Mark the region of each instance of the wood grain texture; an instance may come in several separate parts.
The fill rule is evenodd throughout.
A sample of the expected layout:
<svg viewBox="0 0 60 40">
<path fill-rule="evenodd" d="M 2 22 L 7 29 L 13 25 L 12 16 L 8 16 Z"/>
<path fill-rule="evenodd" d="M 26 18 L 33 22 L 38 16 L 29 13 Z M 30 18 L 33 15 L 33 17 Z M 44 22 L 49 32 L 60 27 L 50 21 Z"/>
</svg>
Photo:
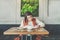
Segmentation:
<svg viewBox="0 0 60 40">
<path fill-rule="evenodd" d="M 33 28 L 33 30 L 29 32 L 26 30 L 22 30 L 24 31 L 19 30 L 15 27 L 13 27 L 7 30 L 2 34 L 7 35 L 17 35 L 21 34 L 25 35 L 29 34 L 34 35 L 48 35 L 49 33 L 46 29 L 42 28 L 35 30 Z"/>
</svg>

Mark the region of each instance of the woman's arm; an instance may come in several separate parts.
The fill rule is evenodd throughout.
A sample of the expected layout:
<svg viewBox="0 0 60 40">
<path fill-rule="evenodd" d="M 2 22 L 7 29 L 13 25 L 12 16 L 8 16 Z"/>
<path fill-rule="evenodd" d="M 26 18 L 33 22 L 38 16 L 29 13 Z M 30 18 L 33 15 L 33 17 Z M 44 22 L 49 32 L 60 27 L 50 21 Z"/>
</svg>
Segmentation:
<svg viewBox="0 0 60 40">
<path fill-rule="evenodd" d="M 23 24 L 24 24 L 22 19 L 20 26 L 20 28 L 27 28 L 28 25 L 24 26 Z"/>
<path fill-rule="evenodd" d="M 45 24 L 41 21 L 40 21 L 37 19 L 36 18 L 37 25 L 41 27 L 45 27 Z"/>
</svg>

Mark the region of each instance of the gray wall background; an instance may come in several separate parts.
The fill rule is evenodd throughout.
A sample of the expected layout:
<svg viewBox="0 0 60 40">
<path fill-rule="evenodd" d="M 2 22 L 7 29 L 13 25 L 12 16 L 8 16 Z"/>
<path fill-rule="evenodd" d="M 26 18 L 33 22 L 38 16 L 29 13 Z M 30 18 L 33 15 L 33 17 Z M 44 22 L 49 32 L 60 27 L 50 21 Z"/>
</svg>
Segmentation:
<svg viewBox="0 0 60 40">
<path fill-rule="evenodd" d="M 49 16 L 48 16 L 46 20 L 45 18 L 45 22 L 48 24 L 60 24 L 60 0 L 49 0 Z"/>
<path fill-rule="evenodd" d="M 20 6 L 21 2 L 20 4 L 21 0 L 0 0 L 0 24 L 20 24 L 21 20 L 23 20 L 23 17 L 20 16 Z M 39 0 L 39 17 L 37 17 L 38 19 L 44 21 L 44 23 L 49 24 L 60 24 L 60 6 L 59 3 L 60 5 L 60 0 L 49 0 L 49 16 L 47 15 L 48 13 L 47 9 L 48 11 L 48 0 Z"/>
</svg>

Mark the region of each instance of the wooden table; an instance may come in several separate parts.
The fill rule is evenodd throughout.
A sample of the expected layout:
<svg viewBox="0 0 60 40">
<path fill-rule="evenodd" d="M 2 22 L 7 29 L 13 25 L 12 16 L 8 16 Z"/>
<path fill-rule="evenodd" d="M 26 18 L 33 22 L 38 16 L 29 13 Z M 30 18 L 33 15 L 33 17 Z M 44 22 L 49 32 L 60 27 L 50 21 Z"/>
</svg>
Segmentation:
<svg viewBox="0 0 60 40">
<path fill-rule="evenodd" d="M 42 28 L 37 29 L 33 29 L 33 30 L 29 32 L 30 31 L 24 30 L 22 31 L 17 28 L 19 27 L 13 27 L 9 29 L 4 32 L 4 35 L 18 35 L 22 34 L 25 35 L 29 34 L 34 35 L 48 35 L 49 33 L 46 29 Z M 32 40 L 32 36 L 30 36 L 30 40 Z M 23 36 L 22 35 L 21 40 L 23 40 Z M 26 35 L 26 40 L 27 40 L 27 36 Z"/>
<path fill-rule="evenodd" d="M 33 30 L 30 32 L 29 32 L 26 30 L 20 31 L 22 30 L 16 29 L 19 27 L 13 27 L 9 29 L 4 32 L 4 35 L 15 35 L 24 34 L 24 35 L 28 34 L 37 35 L 37 34 L 42 35 L 48 35 L 49 33 L 46 29 L 42 28 L 38 29 L 38 32 L 37 30 Z"/>
</svg>

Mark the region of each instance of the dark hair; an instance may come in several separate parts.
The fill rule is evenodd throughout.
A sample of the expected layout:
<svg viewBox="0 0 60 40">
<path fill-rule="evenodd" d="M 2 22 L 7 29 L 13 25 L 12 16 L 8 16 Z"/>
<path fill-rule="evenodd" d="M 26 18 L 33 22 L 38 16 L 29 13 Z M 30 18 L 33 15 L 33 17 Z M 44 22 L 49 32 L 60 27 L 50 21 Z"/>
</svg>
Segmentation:
<svg viewBox="0 0 60 40">
<path fill-rule="evenodd" d="M 29 11 L 28 10 L 25 14 L 25 22 L 28 21 L 27 16 L 31 15 L 33 14 Z"/>
</svg>

